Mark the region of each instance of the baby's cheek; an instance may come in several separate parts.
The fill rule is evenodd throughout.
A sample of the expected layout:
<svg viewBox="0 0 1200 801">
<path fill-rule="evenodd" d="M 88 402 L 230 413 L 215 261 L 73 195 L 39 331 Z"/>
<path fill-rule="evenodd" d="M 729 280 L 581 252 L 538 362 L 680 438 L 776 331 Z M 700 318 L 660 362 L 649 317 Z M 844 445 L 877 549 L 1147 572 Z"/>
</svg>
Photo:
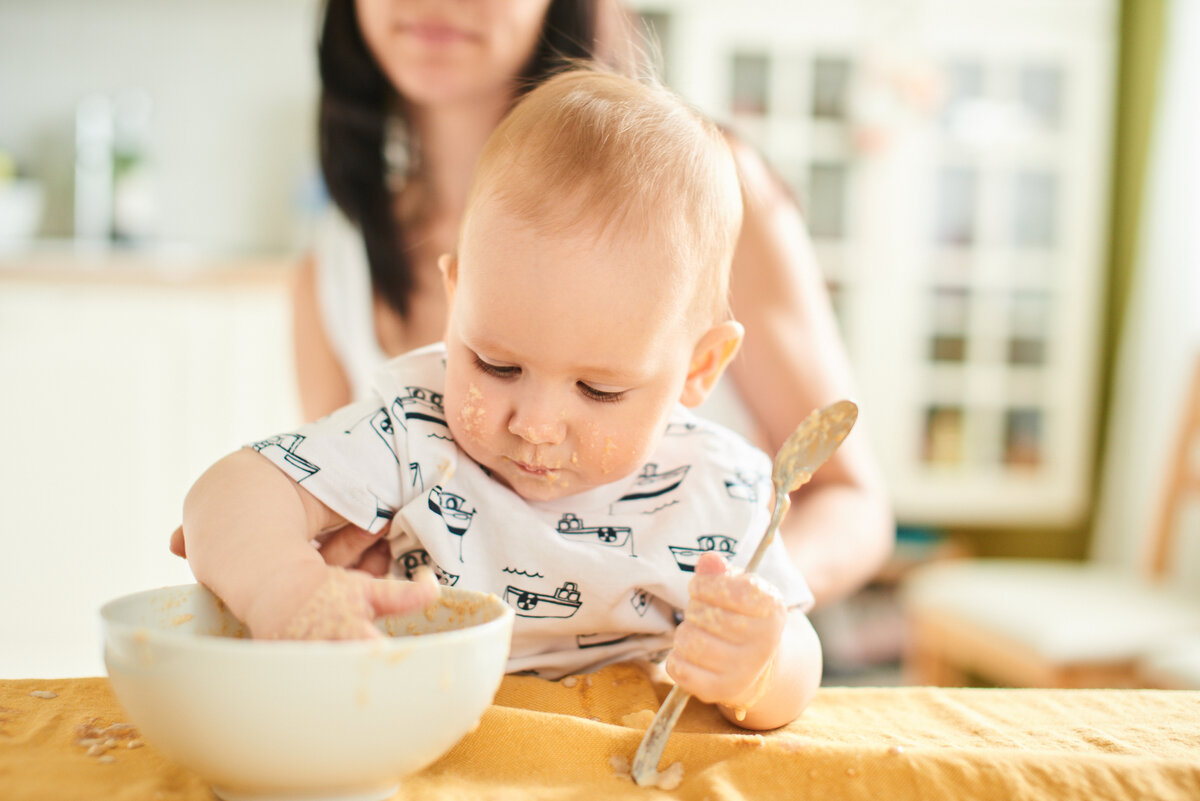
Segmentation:
<svg viewBox="0 0 1200 801">
<path fill-rule="evenodd" d="M 489 417 L 488 410 L 484 395 L 474 383 L 469 383 L 461 403 L 456 410 L 448 409 L 455 423 L 453 433 L 460 442 L 464 439 L 477 442 L 484 441 Z"/>
<path fill-rule="evenodd" d="M 579 462 L 590 466 L 597 478 L 603 481 L 612 481 L 638 471 L 650 459 L 657 440 L 654 427 L 648 426 L 640 419 L 624 420 L 624 425 L 608 425 L 598 424 L 594 421 L 584 425 L 579 440 Z"/>
<path fill-rule="evenodd" d="M 619 476 L 628 470 L 618 473 L 624 467 L 617 435 L 612 432 L 603 429 L 594 421 L 588 421 L 581 426 L 576 448 L 571 453 L 570 461 L 573 467 L 581 468 L 594 473 L 603 481 L 615 473 Z"/>
</svg>

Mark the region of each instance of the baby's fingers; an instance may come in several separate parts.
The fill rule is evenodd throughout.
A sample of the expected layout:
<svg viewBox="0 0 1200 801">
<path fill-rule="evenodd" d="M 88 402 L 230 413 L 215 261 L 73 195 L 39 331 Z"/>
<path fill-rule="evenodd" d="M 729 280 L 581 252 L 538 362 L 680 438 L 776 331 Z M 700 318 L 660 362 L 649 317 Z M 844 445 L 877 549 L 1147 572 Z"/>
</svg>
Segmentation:
<svg viewBox="0 0 1200 801">
<path fill-rule="evenodd" d="M 740 688 L 727 677 L 717 672 L 690 662 L 672 654 L 666 662 L 667 673 L 677 684 L 704 703 L 721 703 L 723 699 L 737 692 Z"/>
<path fill-rule="evenodd" d="M 720 575 L 696 575 L 689 584 L 689 594 L 692 599 L 749 617 L 767 617 L 782 614 L 784 607 L 780 594 L 769 582 L 758 575 L 740 573 Z"/>
<path fill-rule="evenodd" d="M 701 554 L 695 568 L 695 575 L 699 576 L 704 575 L 724 575 L 731 572 L 731 569 L 725 560 L 717 553 L 710 551 L 705 553 Z"/>
<path fill-rule="evenodd" d="M 758 617 L 751 617 L 741 613 L 727 610 L 702 601 L 694 597 L 689 600 L 684 612 L 684 617 L 688 624 L 711 634 L 720 639 L 736 643 L 762 636 L 773 629 L 770 616 Z"/>
<path fill-rule="evenodd" d="M 666 662 L 667 673 L 681 686 L 703 701 L 734 706 L 748 706 L 759 696 L 776 652 L 774 647 L 760 648 L 761 643 L 748 647 L 728 642 L 698 629 L 681 626 L 677 634 L 676 643 Z"/>
<path fill-rule="evenodd" d="M 431 574 L 413 582 L 375 578 L 360 571 L 330 567 L 324 581 L 285 626 L 281 636 L 287 639 L 313 639 L 324 640 L 367 639 L 383 636 L 373 623 L 376 617 L 422 608 L 437 597 L 439 587 Z"/>
<path fill-rule="evenodd" d="M 743 646 L 725 639 L 718 634 L 714 634 L 692 625 L 682 625 L 677 630 L 674 645 L 670 657 L 716 672 L 732 672 L 748 660 Z"/>
<path fill-rule="evenodd" d="M 392 579 L 372 578 L 360 573 L 365 578 L 364 587 L 365 596 L 375 616 L 398 614 L 421 608 L 434 601 L 439 595 L 439 586 L 432 572 L 426 568 L 417 571 L 412 582 Z"/>
</svg>

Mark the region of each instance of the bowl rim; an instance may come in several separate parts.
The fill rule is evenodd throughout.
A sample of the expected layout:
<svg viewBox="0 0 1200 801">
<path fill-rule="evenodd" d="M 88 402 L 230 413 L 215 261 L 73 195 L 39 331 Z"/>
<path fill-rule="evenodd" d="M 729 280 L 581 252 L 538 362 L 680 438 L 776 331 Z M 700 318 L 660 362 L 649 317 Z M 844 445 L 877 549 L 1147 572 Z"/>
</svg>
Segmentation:
<svg viewBox="0 0 1200 801">
<path fill-rule="evenodd" d="M 148 624 L 126 622 L 113 618 L 114 606 L 144 597 L 175 591 L 202 591 L 220 599 L 201 583 L 188 583 L 148 589 L 115 597 L 104 603 L 99 610 L 105 644 L 110 639 L 109 632 L 135 636 L 138 631 L 154 632 L 153 638 L 147 640 L 147 646 L 156 643 L 185 649 L 198 648 L 236 651 L 248 654 L 251 647 L 278 655 L 291 652 L 310 653 L 317 650 L 341 654 L 384 653 L 409 650 L 418 641 L 428 648 L 450 645 L 461 640 L 496 634 L 491 630 L 510 628 L 515 617 L 514 609 L 492 593 L 442 585 L 438 591 L 452 595 L 475 595 L 493 598 L 500 608 L 500 614 L 491 620 L 464 628 L 416 635 L 394 636 L 384 633 L 383 638 L 348 640 L 298 640 L 227 637 L 180 632 Z"/>
</svg>

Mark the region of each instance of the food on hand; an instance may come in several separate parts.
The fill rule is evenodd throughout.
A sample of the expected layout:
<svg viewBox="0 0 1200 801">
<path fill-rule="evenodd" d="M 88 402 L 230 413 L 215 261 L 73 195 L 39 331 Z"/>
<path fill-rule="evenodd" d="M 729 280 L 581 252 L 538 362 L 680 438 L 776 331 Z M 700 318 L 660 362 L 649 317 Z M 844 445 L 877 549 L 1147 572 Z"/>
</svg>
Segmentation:
<svg viewBox="0 0 1200 801">
<path fill-rule="evenodd" d="M 281 635 L 283 639 L 320 640 L 369 639 L 385 636 L 373 623 L 376 617 L 401 613 L 422 607 L 436 599 L 440 587 L 430 570 L 418 570 L 411 582 L 392 579 L 380 579 L 360 571 L 329 567 L 328 576 L 286 625 Z"/>
<path fill-rule="evenodd" d="M 707 702 L 719 704 L 729 709 L 737 720 L 743 720 L 748 710 L 764 697 L 772 682 L 774 659 L 786 623 L 787 611 L 777 590 L 761 576 L 745 573 L 728 565 L 719 556 L 706 554 L 697 565 L 696 572 L 689 587 L 690 596 L 683 623 L 677 631 L 675 645 L 666 663 L 668 673 L 695 696 Z"/>
</svg>

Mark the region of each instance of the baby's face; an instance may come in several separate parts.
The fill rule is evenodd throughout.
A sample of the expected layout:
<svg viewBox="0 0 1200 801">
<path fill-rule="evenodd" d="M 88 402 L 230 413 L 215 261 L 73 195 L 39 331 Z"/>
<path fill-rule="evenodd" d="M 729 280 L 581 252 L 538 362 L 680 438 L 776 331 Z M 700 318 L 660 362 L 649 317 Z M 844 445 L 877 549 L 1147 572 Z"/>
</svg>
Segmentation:
<svg viewBox="0 0 1200 801">
<path fill-rule="evenodd" d="M 664 254 L 650 242 L 598 240 L 587 231 L 551 235 L 525 226 L 491 199 L 477 206 L 462 245 L 446 338 L 448 352 L 445 401 L 449 427 L 461 449 L 525 499 L 547 501 L 618 480 L 638 469 L 650 454 L 683 387 L 695 343 L 669 287 L 658 287 L 648 277 Z"/>
</svg>

